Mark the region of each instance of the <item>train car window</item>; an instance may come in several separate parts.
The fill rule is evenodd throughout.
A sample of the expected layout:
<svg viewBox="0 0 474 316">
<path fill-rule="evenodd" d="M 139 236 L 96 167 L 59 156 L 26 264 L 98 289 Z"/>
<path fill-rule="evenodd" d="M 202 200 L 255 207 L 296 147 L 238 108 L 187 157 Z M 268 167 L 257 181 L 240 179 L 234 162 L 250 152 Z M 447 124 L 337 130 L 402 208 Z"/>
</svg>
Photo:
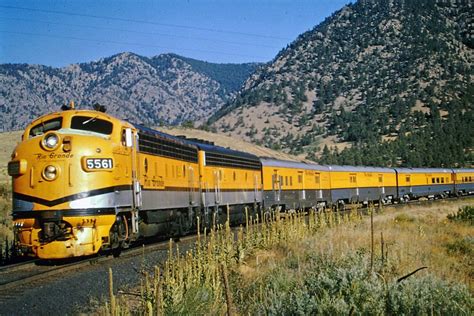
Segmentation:
<svg viewBox="0 0 474 316">
<path fill-rule="evenodd" d="M 290 176 L 290 186 L 292 186 L 292 176 Z"/>
<path fill-rule="evenodd" d="M 472 181 L 471 175 L 469 178 L 469 181 Z"/>
<path fill-rule="evenodd" d="M 111 134 L 113 130 L 113 124 L 110 122 L 96 117 L 82 116 L 74 116 L 71 121 L 71 128 L 74 129 L 86 131 L 94 132 L 107 135 Z"/>
<path fill-rule="evenodd" d="M 406 182 L 409 183 L 410 183 L 410 176 L 406 176 Z"/>
<path fill-rule="evenodd" d="M 248 179 L 248 174 L 246 171 L 245 176 L 245 180 L 247 183 Z"/>
<path fill-rule="evenodd" d="M 436 183 L 440 183 L 440 179 L 438 178 L 436 178 Z"/>
<path fill-rule="evenodd" d="M 431 179 L 433 184 L 435 183 L 435 178 L 433 178 Z"/>
<path fill-rule="evenodd" d="M 357 179 L 356 181 L 356 175 L 350 175 L 350 180 L 349 178 L 350 182 L 351 183 L 356 183 Z"/>
<path fill-rule="evenodd" d="M 38 124 L 31 128 L 29 133 L 29 137 L 33 137 L 44 134 L 45 133 L 49 131 L 59 130 L 62 126 L 62 117 L 58 117 L 53 119 L 42 122 Z"/>
<path fill-rule="evenodd" d="M 444 178 L 442 176 L 441 180 L 441 183 L 444 183 Z"/>
<path fill-rule="evenodd" d="M 319 174 L 315 176 L 315 183 L 318 184 L 320 183 L 320 175 Z"/>
<path fill-rule="evenodd" d="M 183 177 L 186 177 L 186 167 L 187 166 L 183 165 Z"/>
<path fill-rule="evenodd" d="M 379 175 L 378 179 L 379 183 L 382 183 L 383 181 L 383 175 Z"/>
<path fill-rule="evenodd" d="M 288 186 L 289 184 L 288 180 L 288 176 L 285 176 L 285 185 Z"/>
<path fill-rule="evenodd" d="M 303 176 L 302 175 L 298 175 L 298 183 L 302 183 L 303 179 Z"/>
</svg>

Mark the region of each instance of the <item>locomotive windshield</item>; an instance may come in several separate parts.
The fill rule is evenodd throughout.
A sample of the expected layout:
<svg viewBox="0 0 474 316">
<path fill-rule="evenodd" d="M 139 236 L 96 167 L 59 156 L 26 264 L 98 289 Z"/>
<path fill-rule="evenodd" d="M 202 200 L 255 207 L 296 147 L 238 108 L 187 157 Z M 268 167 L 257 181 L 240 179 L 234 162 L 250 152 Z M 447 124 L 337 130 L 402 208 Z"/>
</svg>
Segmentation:
<svg viewBox="0 0 474 316">
<path fill-rule="evenodd" d="M 62 117 L 58 117 L 53 119 L 42 122 L 36 125 L 30 129 L 29 135 L 30 137 L 34 137 L 40 135 L 41 135 L 49 131 L 58 130 L 62 127 Z"/>
<path fill-rule="evenodd" d="M 108 135 L 112 133 L 113 128 L 113 124 L 110 122 L 96 117 L 84 116 L 73 116 L 71 123 L 71 128 L 74 129 L 93 132 Z"/>
</svg>

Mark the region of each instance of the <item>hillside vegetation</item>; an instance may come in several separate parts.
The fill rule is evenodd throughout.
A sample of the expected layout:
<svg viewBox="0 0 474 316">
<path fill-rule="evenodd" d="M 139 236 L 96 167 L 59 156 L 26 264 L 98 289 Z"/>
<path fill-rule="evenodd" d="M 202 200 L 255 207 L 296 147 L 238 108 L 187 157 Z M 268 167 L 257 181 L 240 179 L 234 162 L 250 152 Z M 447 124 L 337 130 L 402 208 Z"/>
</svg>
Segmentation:
<svg viewBox="0 0 474 316">
<path fill-rule="evenodd" d="M 121 118 L 152 125 L 161 124 L 173 125 L 189 121 L 203 122 L 229 99 L 241 86 L 258 65 L 254 63 L 242 64 L 214 64 L 186 58 L 173 54 L 164 54 L 149 58 L 130 53 L 122 53 L 93 62 L 70 65 L 62 68 L 56 68 L 38 65 L 16 64 L 0 64 L 0 131 L 5 131 L 23 128 L 33 118 L 59 108 L 73 99 L 80 108 L 98 103 L 107 107 L 108 112 Z"/>
<path fill-rule="evenodd" d="M 393 0 L 372 1 L 360 0 L 341 9 L 312 30 L 302 34 L 276 56 L 274 60 L 251 76 L 238 96 L 219 110 L 209 122 L 216 130 L 276 149 L 282 149 L 323 163 L 434 167 L 443 166 L 470 166 L 474 160 L 474 119 L 473 52 L 472 5 L 471 1 Z"/>
</svg>

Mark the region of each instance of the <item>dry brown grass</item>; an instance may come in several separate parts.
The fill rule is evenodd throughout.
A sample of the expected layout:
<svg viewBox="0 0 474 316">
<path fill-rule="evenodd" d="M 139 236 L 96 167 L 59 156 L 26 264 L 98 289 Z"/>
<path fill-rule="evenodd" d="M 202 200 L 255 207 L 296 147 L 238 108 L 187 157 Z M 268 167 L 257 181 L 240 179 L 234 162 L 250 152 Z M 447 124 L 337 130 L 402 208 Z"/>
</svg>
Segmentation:
<svg viewBox="0 0 474 316">
<path fill-rule="evenodd" d="M 7 173 L 7 165 L 10 160 L 11 155 L 15 147 L 21 138 L 21 131 L 16 131 L 14 132 L 10 132 L 0 133 L 0 184 L 9 183 L 9 177 Z"/>
<path fill-rule="evenodd" d="M 382 213 L 374 216 L 375 254 L 378 261 L 381 257 L 381 233 L 383 234 L 385 258 L 393 269 L 390 274 L 396 276 L 402 276 L 422 266 L 426 266 L 429 268 L 419 273 L 428 273 L 433 274 L 445 280 L 464 283 L 474 290 L 474 268 L 472 258 L 463 253 L 449 251 L 449 245 L 462 240 L 472 240 L 474 236 L 474 227 L 467 224 L 452 222 L 447 219 L 447 215 L 454 213 L 461 207 L 467 205 L 474 205 L 474 197 L 459 200 L 441 201 L 419 205 L 411 205 L 403 207 L 386 207 Z M 346 223 L 328 230 L 322 231 L 306 242 L 306 248 L 313 249 L 322 254 L 328 254 L 339 257 L 346 253 L 357 251 L 370 252 L 371 245 L 370 232 L 370 218 L 366 218 L 358 223 Z M 293 251 L 297 254 L 302 246 L 297 245 Z"/>
</svg>

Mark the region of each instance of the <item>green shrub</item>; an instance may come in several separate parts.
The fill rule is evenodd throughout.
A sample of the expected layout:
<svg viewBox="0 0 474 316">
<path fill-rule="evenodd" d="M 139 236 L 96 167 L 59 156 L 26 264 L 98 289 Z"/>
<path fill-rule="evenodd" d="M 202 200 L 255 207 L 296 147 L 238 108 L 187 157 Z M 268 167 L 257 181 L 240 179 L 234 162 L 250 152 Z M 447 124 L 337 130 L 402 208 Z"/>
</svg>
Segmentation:
<svg viewBox="0 0 474 316">
<path fill-rule="evenodd" d="M 450 214 L 447 216 L 449 220 L 454 221 L 461 221 L 469 223 L 470 225 L 474 225 L 474 206 L 466 206 L 459 208 L 456 214 Z"/>
<path fill-rule="evenodd" d="M 287 259 L 284 264 L 276 268 L 262 279 L 255 282 L 245 289 L 241 289 L 239 305 L 243 314 L 298 315 L 346 315 L 352 313 L 358 314 L 379 315 L 387 314 L 398 315 L 426 315 L 430 314 L 443 315 L 467 315 L 474 307 L 474 301 L 466 287 L 445 282 L 429 275 L 420 277 L 413 276 L 397 284 L 397 277 L 387 281 L 381 274 L 370 271 L 368 257 L 361 254 L 352 254 L 338 260 L 323 256 L 313 256 L 308 258 L 303 267 L 295 268 L 293 262 Z M 263 292 L 263 296 L 258 293 Z"/>
</svg>

